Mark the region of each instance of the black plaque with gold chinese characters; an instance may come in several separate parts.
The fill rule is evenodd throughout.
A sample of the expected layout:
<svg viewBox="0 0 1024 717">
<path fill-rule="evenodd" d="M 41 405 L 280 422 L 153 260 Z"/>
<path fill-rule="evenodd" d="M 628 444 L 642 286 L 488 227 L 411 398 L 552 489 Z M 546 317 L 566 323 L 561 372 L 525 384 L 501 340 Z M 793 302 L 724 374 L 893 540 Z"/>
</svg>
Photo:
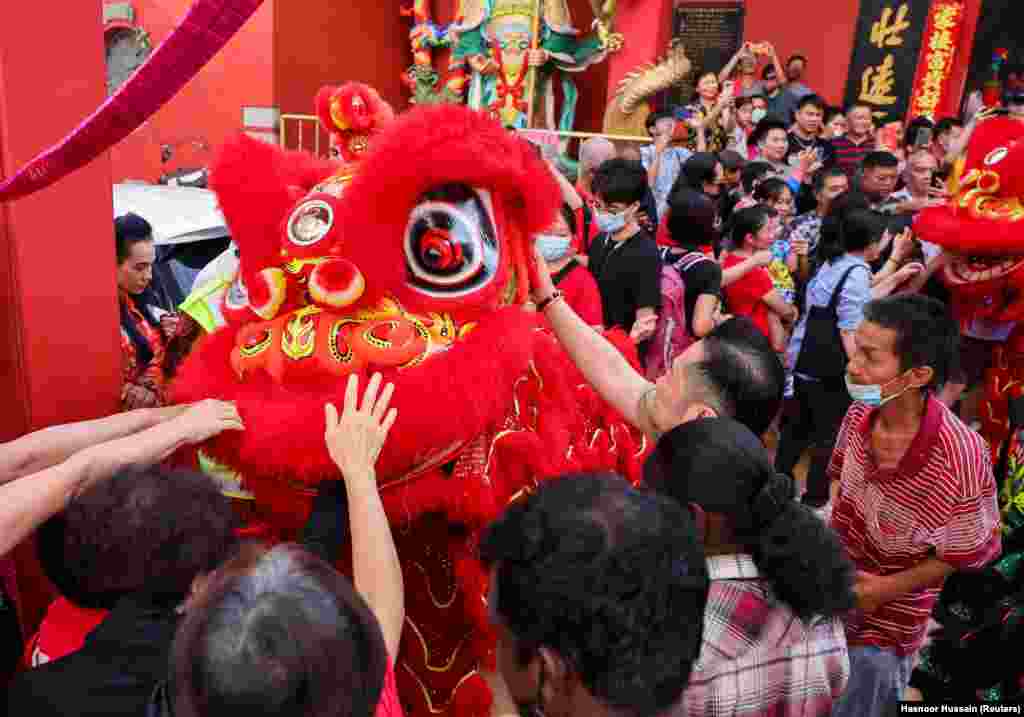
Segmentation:
<svg viewBox="0 0 1024 717">
<path fill-rule="evenodd" d="M 690 101 L 697 78 L 697 73 L 706 71 L 719 72 L 741 45 L 743 33 L 744 9 L 741 2 L 724 0 L 719 2 L 687 3 L 676 7 L 673 22 L 673 38 L 682 42 L 695 70 L 679 87 L 674 99 L 676 103 L 683 104 Z"/>
<path fill-rule="evenodd" d="M 845 97 L 845 106 L 860 102 L 872 107 L 878 124 L 904 120 L 909 106 L 923 37 L 932 0 L 861 0 Z"/>
</svg>

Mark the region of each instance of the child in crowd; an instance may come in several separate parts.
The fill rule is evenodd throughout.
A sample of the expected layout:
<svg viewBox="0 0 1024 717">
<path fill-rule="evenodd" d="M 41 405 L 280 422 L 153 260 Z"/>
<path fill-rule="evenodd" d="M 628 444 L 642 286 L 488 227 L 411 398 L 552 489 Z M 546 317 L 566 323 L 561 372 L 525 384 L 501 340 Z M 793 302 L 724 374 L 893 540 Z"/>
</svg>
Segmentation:
<svg viewBox="0 0 1024 717">
<path fill-rule="evenodd" d="M 748 316 L 770 340 L 775 350 L 782 353 L 786 347 L 787 325 L 796 321 L 798 310 L 776 290 L 771 274 L 766 268 L 760 266 L 747 271 L 742 277 L 726 286 L 725 291 L 729 311 L 733 314 Z M 761 251 L 770 251 L 779 233 L 778 217 L 776 210 L 763 204 L 736 212 L 733 217 L 732 250 L 724 255 L 722 262 L 723 269 L 728 270 L 743 263 Z"/>
</svg>

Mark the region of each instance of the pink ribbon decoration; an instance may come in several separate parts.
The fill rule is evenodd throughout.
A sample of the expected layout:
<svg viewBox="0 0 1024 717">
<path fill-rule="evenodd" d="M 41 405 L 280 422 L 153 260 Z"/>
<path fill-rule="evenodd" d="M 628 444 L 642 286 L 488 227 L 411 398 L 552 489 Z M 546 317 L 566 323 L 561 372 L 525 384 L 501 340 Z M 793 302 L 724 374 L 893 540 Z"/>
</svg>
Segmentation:
<svg viewBox="0 0 1024 717">
<path fill-rule="evenodd" d="M 10 201 L 27 195 L 46 187 L 86 164 L 133 132 L 166 103 L 218 52 L 260 6 L 264 0 L 196 0 L 182 21 L 125 83 L 94 112 L 58 143 L 40 153 L 0 186 L 0 201 Z"/>
</svg>

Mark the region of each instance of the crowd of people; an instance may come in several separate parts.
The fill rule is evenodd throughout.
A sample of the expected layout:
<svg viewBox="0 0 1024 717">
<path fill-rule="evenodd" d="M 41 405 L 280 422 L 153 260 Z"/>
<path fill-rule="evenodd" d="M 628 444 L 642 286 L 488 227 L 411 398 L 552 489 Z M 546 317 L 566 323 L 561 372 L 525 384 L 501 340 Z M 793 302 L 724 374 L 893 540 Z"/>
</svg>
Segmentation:
<svg viewBox="0 0 1024 717">
<path fill-rule="evenodd" d="M 940 248 L 916 240 L 909 226 L 915 213 L 948 199 L 940 180 L 964 148 L 974 121 L 912 119 L 899 146 L 887 146 L 865 104 L 834 110 L 801 81 L 808 61 L 798 54 L 782 64 L 771 45 L 745 45 L 722 72 L 697 74 L 694 102 L 650 115 L 650 143 L 638 152 L 597 137 L 582 144 L 575 183 L 550 165 L 562 188 L 563 210 L 534 242 L 539 281 L 530 304 L 598 394 L 655 444 L 638 486 L 610 473 L 556 477 L 509 507 L 484 535 L 478 556 L 490 570 L 489 610 L 498 639 L 496 671 L 488 673 L 495 715 L 884 715 L 904 697 L 942 584 L 953 572 L 984 567 L 1001 552 L 1000 516 L 989 449 L 973 429 L 967 392 L 981 379 L 976 365 L 961 366 L 961 330 L 948 311 L 936 274 L 949 259 Z M 141 299 L 153 266 L 152 232 L 142 217 L 116 220 L 126 412 L 96 421 L 51 428 L 0 446 L 0 555 L 36 532 L 44 571 L 62 593 L 26 649 L 33 668 L 19 673 L 6 693 L 10 715 L 400 715 L 394 672 L 404 616 L 404 588 L 393 539 L 376 487 L 375 463 L 396 419 L 391 385 L 349 377 L 342 409 L 325 406 L 325 442 L 343 480 L 321 488 L 300 543 L 271 546 L 241 539 L 237 517 L 211 478 L 158 467 L 174 450 L 244 426 L 233 404 L 211 400 L 189 406 L 163 406 L 182 319 L 157 313 Z M 641 372 L 605 335 L 619 329 L 636 345 Z M 352 560 L 352 581 L 334 569 L 344 550 Z M 758 80 L 757 57 L 770 58 Z"/>
</svg>

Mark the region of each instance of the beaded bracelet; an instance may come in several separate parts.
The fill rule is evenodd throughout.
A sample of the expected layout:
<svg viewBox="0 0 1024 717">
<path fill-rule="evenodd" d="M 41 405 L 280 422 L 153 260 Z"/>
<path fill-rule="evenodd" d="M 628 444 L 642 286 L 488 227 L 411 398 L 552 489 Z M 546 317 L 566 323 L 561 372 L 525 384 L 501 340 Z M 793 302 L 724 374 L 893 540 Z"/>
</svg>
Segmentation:
<svg viewBox="0 0 1024 717">
<path fill-rule="evenodd" d="M 555 301 L 562 298 L 562 293 L 556 289 L 550 296 L 540 302 L 537 306 L 538 313 L 542 313 Z"/>
</svg>

